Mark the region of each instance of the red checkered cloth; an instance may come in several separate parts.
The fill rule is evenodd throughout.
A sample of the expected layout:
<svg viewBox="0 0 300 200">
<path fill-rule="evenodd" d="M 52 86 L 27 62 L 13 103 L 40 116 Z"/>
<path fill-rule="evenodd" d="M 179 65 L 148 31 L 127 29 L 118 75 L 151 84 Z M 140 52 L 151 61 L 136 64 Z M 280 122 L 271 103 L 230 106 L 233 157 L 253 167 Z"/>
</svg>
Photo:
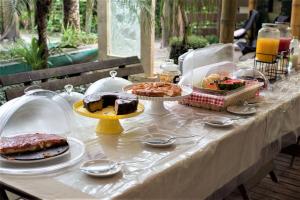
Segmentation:
<svg viewBox="0 0 300 200">
<path fill-rule="evenodd" d="M 220 96 L 211 94 L 203 93 L 199 91 L 193 91 L 192 95 L 182 100 L 181 103 L 186 105 L 190 105 L 199 104 L 210 105 L 219 107 L 223 107 L 224 106 L 225 98 L 224 96 Z"/>
</svg>

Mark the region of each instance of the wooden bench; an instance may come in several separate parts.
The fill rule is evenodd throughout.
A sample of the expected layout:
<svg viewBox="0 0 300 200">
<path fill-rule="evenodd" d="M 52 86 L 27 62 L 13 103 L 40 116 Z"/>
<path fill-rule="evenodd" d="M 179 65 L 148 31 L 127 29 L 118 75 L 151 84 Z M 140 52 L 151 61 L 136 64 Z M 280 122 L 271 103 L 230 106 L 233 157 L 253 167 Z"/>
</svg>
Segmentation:
<svg viewBox="0 0 300 200">
<path fill-rule="evenodd" d="M 98 61 L 72 65 L 54 68 L 50 68 L 41 70 L 26 72 L 3 76 L 0 76 L 0 85 L 5 86 L 20 85 L 20 87 L 12 87 L 5 90 L 6 99 L 9 100 L 20 96 L 24 94 L 24 89 L 29 86 L 33 84 L 41 86 L 41 88 L 55 91 L 58 90 L 63 89 L 65 85 L 70 84 L 76 86 L 87 84 L 94 82 L 102 78 L 109 76 L 109 71 L 113 70 L 117 71 L 117 76 L 122 77 L 127 79 L 129 75 L 139 74 L 144 72 L 143 68 L 140 61 L 137 57 L 130 57 L 126 58 L 121 58 L 103 61 Z"/>
</svg>

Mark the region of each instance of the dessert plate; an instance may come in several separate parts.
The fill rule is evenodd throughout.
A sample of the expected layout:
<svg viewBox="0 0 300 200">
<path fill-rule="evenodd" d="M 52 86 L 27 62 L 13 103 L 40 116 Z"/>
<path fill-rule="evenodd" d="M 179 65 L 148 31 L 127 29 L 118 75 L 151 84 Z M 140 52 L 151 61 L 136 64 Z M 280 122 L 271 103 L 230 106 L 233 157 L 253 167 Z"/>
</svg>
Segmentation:
<svg viewBox="0 0 300 200">
<path fill-rule="evenodd" d="M 80 167 L 80 170 L 84 173 L 91 176 L 102 177 L 107 177 L 112 176 L 120 172 L 122 168 L 122 165 L 119 163 L 109 160 L 104 159 L 101 159 L 97 160 L 92 160 L 84 162 Z"/>
<path fill-rule="evenodd" d="M 210 126 L 215 127 L 226 127 L 230 126 L 234 123 L 233 120 L 227 117 L 217 116 L 208 116 L 210 117 L 205 117 L 204 119 L 204 123 Z"/>
<path fill-rule="evenodd" d="M 148 135 L 143 139 L 142 143 L 149 146 L 159 148 L 168 147 L 174 144 L 176 140 L 176 138 L 168 135 L 160 134 L 151 134 L 153 135 Z"/>
<path fill-rule="evenodd" d="M 238 106 L 231 106 L 227 107 L 227 111 L 234 114 L 243 115 L 251 115 L 256 113 L 257 112 L 256 108 L 252 106 L 247 106 L 242 105 Z"/>
</svg>

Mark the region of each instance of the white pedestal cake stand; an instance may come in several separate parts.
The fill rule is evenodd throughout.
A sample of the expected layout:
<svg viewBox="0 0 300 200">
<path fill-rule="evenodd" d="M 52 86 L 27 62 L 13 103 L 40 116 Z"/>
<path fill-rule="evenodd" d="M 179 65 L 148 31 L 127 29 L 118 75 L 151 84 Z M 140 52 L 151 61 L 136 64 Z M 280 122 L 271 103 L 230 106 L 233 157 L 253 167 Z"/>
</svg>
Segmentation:
<svg viewBox="0 0 300 200">
<path fill-rule="evenodd" d="M 192 94 L 193 91 L 192 88 L 185 86 L 181 86 L 182 91 L 181 96 L 171 97 L 166 96 L 164 97 L 157 97 L 139 96 L 138 94 L 138 98 L 141 100 L 145 100 L 150 102 L 150 106 L 147 106 L 145 110 L 146 110 L 145 112 L 149 114 L 160 115 L 161 115 L 169 113 L 169 112 L 165 107 L 164 102 L 167 101 L 179 101 L 187 97 Z M 132 85 L 127 86 L 122 89 L 126 92 L 131 93 L 131 88 L 136 84 L 132 84 Z"/>
</svg>

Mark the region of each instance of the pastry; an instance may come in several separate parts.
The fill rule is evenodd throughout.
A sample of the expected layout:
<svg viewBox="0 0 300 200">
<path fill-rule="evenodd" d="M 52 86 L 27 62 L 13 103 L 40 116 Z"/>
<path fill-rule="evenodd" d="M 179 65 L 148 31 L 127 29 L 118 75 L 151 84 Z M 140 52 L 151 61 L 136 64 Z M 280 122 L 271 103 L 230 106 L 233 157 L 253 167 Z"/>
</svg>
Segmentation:
<svg viewBox="0 0 300 200">
<path fill-rule="evenodd" d="M 53 134 L 36 133 L 34 134 L 24 134 L 11 137 L 1 137 L 0 140 L 0 154 L 5 155 L 9 154 L 20 153 L 33 152 L 54 147 L 63 146 L 68 144 L 66 139 L 60 136 Z"/>
<path fill-rule="evenodd" d="M 136 111 L 138 106 L 138 100 L 136 96 L 136 95 L 124 93 L 110 92 L 104 92 L 102 93 L 97 93 L 86 96 L 83 100 L 84 106 L 89 112 L 93 112 L 100 111 L 104 108 L 108 107 L 109 106 L 114 106 L 114 109 L 117 115 L 120 115 L 132 113 Z"/>
<path fill-rule="evenodd" d="M 137 84 L 132 87 L 132 93 L 138 95 L 142 96 L 157 97 L 162 97 L 167 96 L 171 97 L 180 96 L 181 94 L 181 88 L 177 85 L 171 83 L 159 82 L 150 82 L 148 83 L 141 83 Z"/>
</svg>

